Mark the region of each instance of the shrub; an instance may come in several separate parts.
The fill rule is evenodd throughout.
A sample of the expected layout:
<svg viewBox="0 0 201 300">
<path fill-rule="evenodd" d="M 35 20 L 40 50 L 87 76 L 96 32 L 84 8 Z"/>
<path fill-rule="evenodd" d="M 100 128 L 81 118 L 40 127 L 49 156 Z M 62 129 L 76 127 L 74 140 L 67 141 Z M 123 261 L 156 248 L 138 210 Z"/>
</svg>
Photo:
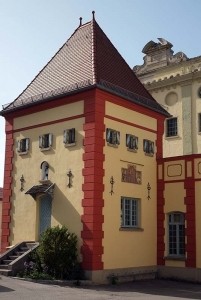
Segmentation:
<svg viewBox="0 0 201 300">
<path fill-rule="evenodd" d="M 74 271 L 78 264 L 77 259 L 77 237 L 74 233 L 70 233 L 65 226 L 61 227 L 57 226 L 52 228 L 49 228 L 41 235 L 40 244 L 37 250 L 38 255 L 40 258 L 40 263 L 42 267 L 46 269 L 46 273 L 55 278 L 60 279 L 70 279 Z"/>
</svg>

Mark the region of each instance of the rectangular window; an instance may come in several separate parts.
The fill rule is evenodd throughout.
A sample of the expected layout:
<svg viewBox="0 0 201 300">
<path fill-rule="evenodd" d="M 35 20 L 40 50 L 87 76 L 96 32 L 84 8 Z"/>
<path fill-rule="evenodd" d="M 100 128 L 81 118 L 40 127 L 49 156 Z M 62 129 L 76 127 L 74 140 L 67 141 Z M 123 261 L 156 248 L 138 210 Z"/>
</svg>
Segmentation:
<svg viewBox="0 0 201 300">
<path fill-rule="evenodd" d="M 172 213 L 168 215 L 169 219 L 168 221 L 169 231 L 169 255 L 178 256 L 184 256 L 185 254 L 185 229 L 184 214 L 182 213 Z"/>
<path fill-rule="evenodd" d="M 138 147 L 138 137 L 135 136 L 130 134 L 126 134 L 126 145 L 129 150 L 133 150 L 137 151 Z"/>
<path fill-rule="evenodd" d="M 75 145 L 75 128 L 70 128 L 72 129 L 68 129 L 64 130 L 63 139 L 63 143 L 64 141 L 65 146 L 70 146 Z"/>
<path fill-rule="evenodd" d="M 116 145 L 116 146 L 120 144 L 120 132 L 109 128 L 107 128 L 106 131 L 106 140 L 109 145 Z"/>
<path fill-rule="evenodd" d="M 178 131 L 177 118 L 175 117 L 167 119 L 166 120 L 166 137 L 171 137 L 178 136 Z"/>
<path fill-rule="evenodd" d="M 139 205 L 140 201 L 141 200 L 128 197 L 122 197 L 121 200 L 121 227 L 139 227 Z"/>
<path fill-rule="evenodd" d="M 154 154 L 154 142 L 146 139 L 144 139 L 143 142 L 143 150 L 147 156 L 148 155 L 153 156 Z"/>
<path fill-rule="evenodd" d="M 17 151 L 21 154 L 26 154 L 28 152 L 29 148 L 30 141 L 29 138 L 25 138 L 18 140 L 17 145 Z"/>
<path fill-rule="evenodd" d="M 51 133 L 47 133 L 49 134 L 46 134 L 39 136 L 39 146 L 41 149 L 42 150 L 49 150 L 52 145 L 52 143 L 53 135 Z"/>
<path fill-rule="evenodd" d="M 198 116 L 198 132 L 201 133 L 201 113 L 199 113 Z"/>
</svg>

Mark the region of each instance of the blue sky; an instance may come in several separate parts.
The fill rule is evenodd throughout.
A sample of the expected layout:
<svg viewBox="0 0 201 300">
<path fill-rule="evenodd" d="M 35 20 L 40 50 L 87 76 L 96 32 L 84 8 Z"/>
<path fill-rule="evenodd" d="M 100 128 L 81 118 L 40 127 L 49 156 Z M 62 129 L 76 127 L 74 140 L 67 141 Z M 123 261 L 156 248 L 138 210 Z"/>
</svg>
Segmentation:
<svg viewBox="0 0 201 300">
<path fill-rule="evenodd" d="M 201 55 L 201 44 L 199 40 L 200 36 L 201 22 L 200 14 L 201 10 L 201 0 L 195 0 L 89 0 L 0 0 L 0 101 L 0 105 L 12 102 L 30 82 L 71 35 L 79 24 L 79 17 L 83 17 L 83 23 L 88 22 L 92 17 L 92 11 L 95 10 L 95 17 L 100 26 L 120 53 L 131 67 L 135 65 L 143 63 L 143 58 L 142 49 L 147 42 L 151 40 L 156 41 L 158 37 L 163 37 L 174 45 L 173 49 L 175 52 L 182 51 L 189 57 L 193 57 Z M 3 186 L 4 153 L 5 145 L 4 122 L 4 118 L 0 117 L 0 186 Z"/>
</svg>

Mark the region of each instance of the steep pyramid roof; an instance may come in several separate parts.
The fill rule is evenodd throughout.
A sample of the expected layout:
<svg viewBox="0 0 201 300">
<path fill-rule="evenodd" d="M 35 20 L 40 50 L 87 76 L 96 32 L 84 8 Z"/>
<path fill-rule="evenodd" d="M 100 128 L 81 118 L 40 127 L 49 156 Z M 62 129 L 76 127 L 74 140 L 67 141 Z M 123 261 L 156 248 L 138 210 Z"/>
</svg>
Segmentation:
<svg viewBox="0 0 201 300">
<path fill-rule="evenodd" d="M 11 103 L 3 108 L 1 114 L 27 106 L 39 102 L 47 100 L 57 96 L 65 95 L 73 91 L 80 91 L 84 88 L 89 88 L 93 86 L 97 86 L 106 90 L 120 95 L 130 100 L 166 115 L 168 114 L 151 96 L 122 57 L 96 22 L 93 13 L 93 18 L 90 22 L 83 24 L 80 21 L 80 25 L 71 36 L 47 64 L 19 96 Z"/>
</svg>

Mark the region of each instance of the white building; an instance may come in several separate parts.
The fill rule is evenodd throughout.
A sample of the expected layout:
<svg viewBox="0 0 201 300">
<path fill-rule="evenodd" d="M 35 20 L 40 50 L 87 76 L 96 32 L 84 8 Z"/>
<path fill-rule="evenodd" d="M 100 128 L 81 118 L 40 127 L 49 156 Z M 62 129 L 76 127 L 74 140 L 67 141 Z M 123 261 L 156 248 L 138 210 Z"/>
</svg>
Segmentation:
<svg viewBox="0 0 201 300">
<path fill-rule="evenodd" d="M 201 153 L 201 56 L 195 57 L 190 59 L 182 52 L 174 53 L 172 49 L 173 45 L 169 42 L 161 38 L 160 38 L 158 43 L 151 41 L 146 44 L 142 51 L 145 54 L 144 59 L 144 64 L 140 66 L 135 66 L 133 69 L 141 81 L 152 95 L 173 117 L 166 119 L 163 141 L 163 147 L 164 157 L 176 156 Z"/>
</svg>

